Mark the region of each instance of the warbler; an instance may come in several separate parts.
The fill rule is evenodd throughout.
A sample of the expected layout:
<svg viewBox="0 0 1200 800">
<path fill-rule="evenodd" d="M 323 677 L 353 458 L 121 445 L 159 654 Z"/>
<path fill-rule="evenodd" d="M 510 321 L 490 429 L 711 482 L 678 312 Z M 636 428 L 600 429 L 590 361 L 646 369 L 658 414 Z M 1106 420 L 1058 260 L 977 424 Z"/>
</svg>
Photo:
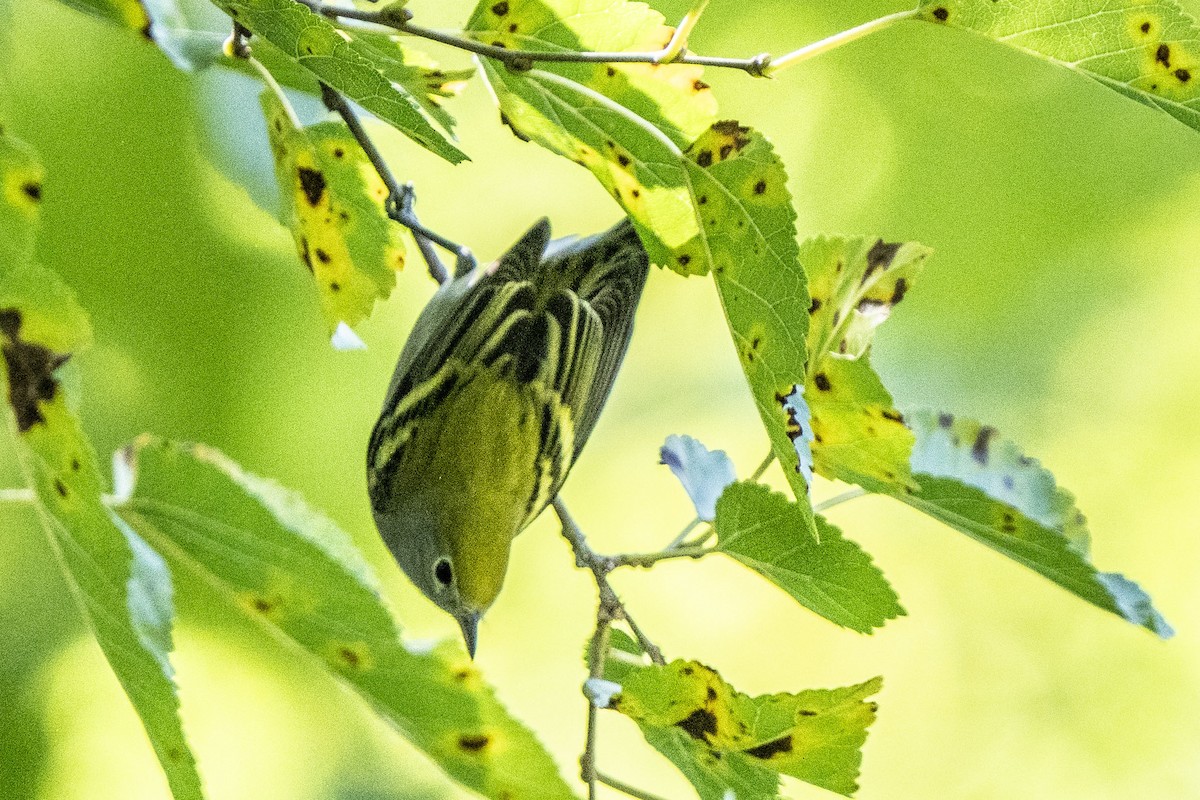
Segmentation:
<svg viewBox="0 0 1200 800">
<path fill-rule="evenodd" d="M 554 499 L 597 422 L 629 344 L 634 316 L 648 272 L 648 255 L 628 219 L 595 237 L 550 240 L 550 223 L 543 218 L 495 263 L 444 283 L 422 312 L 401 353 L 367 452 L 368 491 L 376 525 L 395 559 L 418 589 L 458 621 L 469 653 L 474 657 L 479 620 L 496 599 L 506 575 L 512 540 Z"/>
</svg>

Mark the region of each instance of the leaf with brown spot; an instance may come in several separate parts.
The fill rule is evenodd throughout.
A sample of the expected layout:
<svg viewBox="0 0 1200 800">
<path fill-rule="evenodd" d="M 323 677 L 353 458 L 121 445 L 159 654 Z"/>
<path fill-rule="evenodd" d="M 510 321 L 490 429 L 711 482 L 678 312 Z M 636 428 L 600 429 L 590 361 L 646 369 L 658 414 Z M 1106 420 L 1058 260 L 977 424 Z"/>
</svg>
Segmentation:
<svg viewBox="0 0 1200 800">
<path fill-rule="evenodd" d="M 987 0 L 923 0 L 919 9 L 921 18 L 933 23 L 969 30 L 1085 75 L 1131 99 L 1163 111 L 1200 132 L 1200 68 L 1200 26 L 1173 0 L 1113 4 L 1107 0 L 1056 0 L 1036 3 Z"/>
<path fill-rule="evenodd" d="M 60 0 L 68 6 L 116 25 L 132 34 L 142 41 L 155 43 L 179 69 L 190 71 L 201 69 L 216 62 L 220 56 L 221 37 L 207 31 L 196 31 L 174 0 Z"/>
<path fill-rule="evenodd" d="M 892 398 L 870 365 L 868 355 L 876 328 L 884 322 L 916 280 L 931 250 L 917 243 L 891 243 L 874 237 L 819 237 L 802 243 L 799 256 L 807 271 L 813 301 L 807 343 L 811 362 L 806 396 L 810 405 L 815 439 L 813 451 L 817 474 L 853 483 L 878 492 L 881 486 L 896 488 L 911 487 L 908 463 L 913 439 L 893 404 Z"/>
<path fill-rule="evenodd" d="M 387 189 L 343 123 L 328 122 L 297 129 L 274 93 L 263 92 L 262 99 L 283 205 L 283 221 L 292 231 L 302 263 L 313 274 L 327 330 L 332 334 L 342 322 L 354 327 L 370 314 L 377 299 L 388 297 L 395 285 L 395 272 L 403 266 L 405 250 L 399 227 L 388 218 L 384 206 Z"/>
<path fill-rule="evenodd" d="M 4 364 L 0 376 L 19 466 L 34 495 L 48 539 L 100 648 L 142 722 L 176 800 L 202 800 L 202 787 L 182 728 L 170 657 L 174 616 L 172 578 L 162 558 L 104 504 L 97 459 L 61 383 L 59 369 L 68 356 L 90 343 L 91 325 L 70 291 L 53 272 L 31 265 L 4 265 L 0 278 L 0 343 Z"/>
<path fill-rule="evenodd" d="M 477 674 L 457 640 L 431 649 L 405 647 L 390 611 L 380 595 L 376 577 L 348 535 L 290 491 L 247 472 L 212 447 L 172 443 L 146 435 L 122 451 L 122 482 L 133 487 L 116 511 L 151 544 L 172 555 L 173 562 L 200 576 L 235 608 L 284 637 L 364 698 L 372 708 L 454 779 L 486 798 L 536 798 L 574 800 L 554 761 L 526 726 L 514 719 Z M 254 609 L 254 599 L 267 599 L 272 610 L 265 615 Z"/>
<path fill-rule="evenodd" d="M 927 412 L 908 413 L 907 420 L 916 437 L 911 460 L 916 493 L 896 493 L 895 497 L 1035 571 L 1091 603 L 1112 612 L 1165 638 L 1173 634 L 1171 627 L 1154 608 L 1148 594 L 1119 574 L 1098 572 L 1090 561 L 1087 521 L 1076 506 L 1072 495 L 1059 487 L 1051 473 L 994 430 L 972 420 Z"/>
<path fill-rule="evenodd" d="M 730 791 L 741 800 L 774 800 L 778 795 L 779 775 L 788 775 L 846 796 L 854 793 L 867 729 L 875 719 L 874 704 L 865 700 L 880 690 L 881 678 L 846 688 L 751 697 L 736 691 L 716 671 L 700 663 L 676 660 L 664 666 L 631 664 L 628 658 L 610 658 L 605 666 L 604 679 L 619 682 L 622 688 L 617 710 L 637 722 L 648 742 L 679 768 L 696 789 L 702 800 L 724 800 Z"/>
<path fill-rule="evenodd" d="M 44 170 L 32 148 L 5 132 L 0 131 L 0 280 L 11 269 L 29 262 L 32 256 L 39 218 Z"/>
</svg>

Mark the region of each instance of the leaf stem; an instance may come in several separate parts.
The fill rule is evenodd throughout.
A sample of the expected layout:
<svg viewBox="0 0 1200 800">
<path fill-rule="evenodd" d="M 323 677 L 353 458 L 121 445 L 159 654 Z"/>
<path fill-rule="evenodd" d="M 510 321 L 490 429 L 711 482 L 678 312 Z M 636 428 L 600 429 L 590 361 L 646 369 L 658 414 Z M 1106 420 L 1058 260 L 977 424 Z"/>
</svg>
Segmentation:
<svg viewBox="0 0 1200 800">
<path fill-rule="evenodd" d="M 638 800 L 663 800 L 658 796 L 644 791 L 624 782 L 602 773 L 598 773 L 597 778 L 599 782 Z"/>
<path fill-rule="evenodd" d="M 671 542 L 663 549 L 670 550 L 682 546 L 691 532 L 702 523 L 701 517 L 697 516 L 691 520 Z"/>
<path fill-rule="evenodd" d="M 848 501 L 867 495 L 868 491 L 860 487 L 856 487 L 840 494 L 814 505 L 813 509 L 814 513 L 820 513 Z"/>
<path fill-rule="evenodd" d="M 849 29 L 803 47 L 772 60 L 764 68 L 763 73 L 764 77 L 773 77 L 783 70 L 859 39 L 887 28 L 898 22 L 914 18 L 920 11 L 915 8 L 883 16 Z"/>
<path fill-rule="evenodd" d="M 763 475 L 775 460 L 776 454 L 772 448 L 764 459 L 750 476 L 749 480 L 756 483 Z"/>
</svg>

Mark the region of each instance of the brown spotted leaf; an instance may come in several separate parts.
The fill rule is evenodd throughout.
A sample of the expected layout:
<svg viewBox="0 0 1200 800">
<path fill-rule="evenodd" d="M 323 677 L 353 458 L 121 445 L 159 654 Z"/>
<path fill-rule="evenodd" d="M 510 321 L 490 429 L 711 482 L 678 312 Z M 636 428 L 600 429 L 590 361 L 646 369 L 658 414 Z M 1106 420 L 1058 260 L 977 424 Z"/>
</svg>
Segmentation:
<svg viewBox="0 0 1200 800">
<path fill-rule="evenodd" d="M 1200 131 L 1200 27 L 1172 0 L 1114 3 L 1109 0 L 1048 0 L 1034 3 L 1011 0 L 923 0 L 918 11 L 927 22 L 970 30 L 1083 74 L 1126 96 L 1167 113 L 1193 129 Z"/>
<path fill-rule="evenodd" d="M 117 513 L 178 567 L 195 572 L 244 612 L 292 640 L 369 701 L 378 712 L 457 781 L 485 797 L 501 800 L 565 800 L 573 797 L 551 758 L 528 729 L 508 714 L 457 643 L 417 652 L 402 644 L 397 626 L 380 596 L 373 573 L 346 534 L 295 495 L 272 482 L 250 474 L 212 448 L 141 437 L 123 452 L 121 483 L 132 486 Z"/>
<path fill-rule="evenodd" d="M 566 64 L 538 63 L 534 69 L 518 73 L 486 57 L 480 61 L 500 105 L 502 120 L 518 135 L 586 167 L 627 212 L 637 227 L 653 262 L 686 274 L 705 274 L 713 265 L 680 249 L 700 235 L 700 222 L 683 151 L 715 121 L 716 106 L 696 67 L 684 65 Z M 500 3 L 483 0 L 468 23 L 468 32 L 482 41 L 547 50 L 592 51 L 646 50 L 663 46 L 671 33 L 659 14 L 642 4 L 620 0 L 510 0 Z"/>
<path fill-rule="evenodd" d="M 0 279 L 17 267 L 28 263 L 33 252 L 43 190 L 44 171 L 32 149 L 0 128 Z"/>
<path fill-rule="evenodd" d="M 848 797 L 856 791 L 866 730 L 874 721 L 876 704 L 865 699 L 881 689 L 881 678 L 846 688 L 752 697 L 738 692 L 710 668 L 700 663 L 677 660 L 664 666 L 645 665 L 631 666 L 628 656 L 606 663 L 605 678 L 619 683 L 620 690 L 607 705 L 637 722 L 648 742 L 676 765 L 691 782 L 703 800 L 723 800 L 732 794 L 741 800 L 766 800 L 778 797 L 779 775 L 788 775 Z"/>
<path fill-rule="evenodd" d="M 617 71 L 599 81 L 593 73 L 546 67 L 518 73 L 485 59 L 484 72 L 495 90 L 506 122 L 518 133 L 588 168 L 629 214 L 653 261 L 686 275 L 714 273 L 737 350 L 763 423 L 797 497 L 807 498 L 808 486 L 792 439 L 801 435 L 785 401 L 804 385 L 808 295 L 795 239 L 794 216 L 784 167 L 763 135 L 730 120 L 712 123 L 693 140 L 682 139 L 698 122 L 712 119 L 708 109 L 684 126 L 675 107 L 661 107 L 633 89 L 643 86 Z M 582 16 L 565 18 L 544 2 L 481 3 L 470 23 L 476 32 L 497 30 L 502 17 L 522 36 L 542 37 L 559 48 L 586 49 L 571 26 L 577 23 L 590 31 L 598 19 L 618 26 L 644 20 L 645 7 L 622 0 L 605 0 Z M 615 49 L 640 41 L 634 38 L 586 42 Z M 670 76 L 679 67 L 668 65 L 650 71 L 653 76 Z M 579 5 L 563 0 L 563 9 Z"/>
<path fill-rule="evenodd" d="M 896 493 L 896 497 L 1039 573 L 1086 600 L 1166 638 L 1173 634 L 1171 627 L 1154 608 L 1147 593 L 1119 574 L 1097 572 L 1090 559 L 1087 523 L 1068 492 L 1058 487 L 1052 474 L 991 427 L 947 414 L 911 413 L 906 418 L 916 437 L 911 463 L 916 491 Z"/>
<path fill-rule="evenodd" d="M 810 362 L 806 395 L 811 409 L 814 437 L 813 452 L 817 474 L 863 486 L 874 491 L 911 486 L 908 463 L 913 440 L 883 383 L 869 364 L 869 349 L 876 328 L 884 322 L 914 282 L 931 250 L 915 243 L 890 243 L 865 237 L 847 238 L 820 237 L 802 243 L 799 256 L 808 273 L 811 321 L 807 338 Z"/>
<path fill-rule="evenodd" d="M 297 127 L 274 93 L 267 91 L 261 95 L 281 194 L 284 222 L 292 231 L 302 263 L 313 274 L 328 332 L 333 333 L 341 322 L 353 327 L 370 314 L 377 299 L 388 297 L 396 282 L 395 272 L 404 266 L 404 249 L 399 227 L 388 218 L 384 206 L 387 189 L 343 123 L 327 122 L 303 128 Z"/>
<path fill-rule="evenodd" d="M 19 463 L 63 573 L 101 649 L 140 718 L 176 800 L 201 800 L 203 794 L 193 757 L 183 732 L 170 660 L 174 615 L 172 578 L 162 558 L 104 505 L 96 456 L 67 400 L 60 370 L 72 354 L 89 342 L 92 333 L 85 314 L 54 272 L 28 265 L 0 272 L 0 349 L 3 355 L 3 390 Z"/>
</svg>

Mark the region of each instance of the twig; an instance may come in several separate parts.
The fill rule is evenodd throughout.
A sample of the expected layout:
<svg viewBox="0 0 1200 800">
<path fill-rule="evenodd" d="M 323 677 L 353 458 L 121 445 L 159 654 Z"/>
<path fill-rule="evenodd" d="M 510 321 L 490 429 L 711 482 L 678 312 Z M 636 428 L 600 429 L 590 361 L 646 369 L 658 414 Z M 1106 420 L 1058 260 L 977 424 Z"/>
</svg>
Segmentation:
<svg viewBox="0 0 1200 800">
<path fill-rule="evenodd" d="M 449 276 L 444 266 L 429 243 L 433 243 L 456 255 L 456 275 L 463 274 L 474 268 L 475 260 L 469 249 L 440 235 L 421 224 L 412 208 L 415 197 L 411 182 L 400 185 L 367 133 L 349 102 L 337 91 L 322 83 L 322 99 L 326 106 L 341 117 L 388 190 L 386 209 L 388 217 L 412 231 L 432 276 L 439 284 L 447 282 Z"/>
<path fill-rule="evenodd" d="M 402 9 L 400 14 L 390 10 L 372 11 L 334 6 L 317 0 L 295 0 L 314 12 L 335 20 L 351 20 L 374 24 L 497 60 L 516 71 L 527 71 L 536 63 L 625 63 L 684 64 L 741 70 L 754 77 L 773 77 L 783 70 L 917 15 L 917 8 L 890 14 L 838 33 L 788 53 L 776 59 L 766 52 L 749 58 L 705 57 L 689 53 L 686 48 L 687 40 L 708 0 L 697 2 L 679 24 L 670 42 L 661 50 L 645 52 L 608 52 L 537 50 L 516 49 L 480 42 L 458 33 L 436 30 L 413 24 L 411 12 Z"/>
<path fill-rule="evenodd" d="M 321 87 L 323 101 L 329 109 L 340 115 L 389 192 L 384 206 L 389 218 L 411 231 L 432 277 L 441 285 L 450 277 L 433 247 L 434 243 L 455 254 L 457 261 L 455 275 L 463 274 L 474 268 L 475 260 L 469 249 L 446 238 L 422 225 L 413 210 L 415 195 L 411 184 L 399 184 L 350 104 L 341 94 L 322 82 Z M 225 51 L 230 57 L 244 59 L 257 71 L 264 82 L 279 99 L 293 126 L 299 129 L 302 125 L 282 88 L 267 69 L 253 57 L 248 41 L 251 32 L 235 21 L 231 35 L 225 44 Z"/>
<path fill-rule="evenodd" d="M 656 795 L 643 791 L 624 782 L 602 773 L 598 773 L 597 778 L 599 782 L 638 800 L 663 800 Z"/>
<path fill-rule="evenodd" d="M 679 42 L 676 37 L 661 50 L 649 52 L 594 52 L 530 50 L 512 49 L 476 41 L 456 33 L 435 30 L 411 23 L 411 14 L 397 14 L 387 11 L 369 11 L 334 6 L 315 0 L 296 0 L 314 12 L 333 19 L 348 19 L 379 25 L 497 60 L 518 71 L 528 70 L 534 62 L 583 63 L 620 63 L 689 64 L 742 70 L 753 76 L 760 77 L 765 75 L 770 59 L 768 53 L 745 59 L 697 56 L 686 51 L 686 42 Z M 698 13 L 693 9 L 679 26 L 687 34 L 694 25 Z"/>
<path fill-rule="evenodd" d="M 560 520 L 563 534 L 570 544 L 575 555 L 577 567 L 591 570 L 596 582 L 601 604 L 607 605 L 612 615 L 612 619 L 624 619 L 641 647 L 655 664 L 662 665 L 666 663 L 659 648 L 648 639 L 630 615 L 611 586 L 607 576 L 617 565 L 614 559 L 597 554 L 590 548 L 582 531 L 572 517 L 561 498 L 556 497 L 552 505 Z"/>
<path fill-rule="evenodd" d="M 596 629 L 589 646 L 588 657 L 589 679 L 602 679 L 604 664 L 609 647 L 609 635 L 613 614 L 613 608 L 602 597 L 598 603 Z M 581 779 L 587 784 L 589 800 L 595 800 L 598 775 L 596 767 L 597 760 L 596 755 L 598 731 L 597 726 L 598 709 L 595 703 L 589 695 L 586 729 L 585 747 L 579 761 Z"/>
<path fill-rule="evenodd" d="M 688 558 L 697 559 L 712 552 L 712 548 L 701 546 L 675 546 L 657 552 L 636 554 L 624 554 L 606 557 L 614 568 L 626 566 L 633 567 L 648 568 L 659 562 L 673 559 Z"/>
</svg>

